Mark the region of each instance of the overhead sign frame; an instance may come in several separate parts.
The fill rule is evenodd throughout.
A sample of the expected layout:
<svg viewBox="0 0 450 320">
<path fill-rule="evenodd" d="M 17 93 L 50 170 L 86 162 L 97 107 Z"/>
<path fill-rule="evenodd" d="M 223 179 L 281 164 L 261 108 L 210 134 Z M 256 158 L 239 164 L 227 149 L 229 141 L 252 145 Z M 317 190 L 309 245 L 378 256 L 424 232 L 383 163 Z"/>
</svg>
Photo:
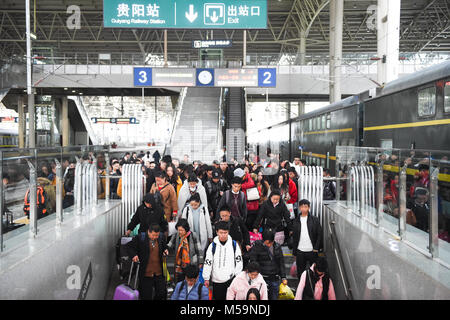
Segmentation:
<svg viewBox="0 0 450 320">
<path fill-rule="evenodd" d="M 188 1 L 180 0 L 103 0 L 103 28 L 142 28 L 165 29 L 236 29 L 248 30 L 250 29 L 259 30 L 268 28 L 268 0 L 223 0 L 219 1 L 211 0 L 192 0 Z"/>
</svg>

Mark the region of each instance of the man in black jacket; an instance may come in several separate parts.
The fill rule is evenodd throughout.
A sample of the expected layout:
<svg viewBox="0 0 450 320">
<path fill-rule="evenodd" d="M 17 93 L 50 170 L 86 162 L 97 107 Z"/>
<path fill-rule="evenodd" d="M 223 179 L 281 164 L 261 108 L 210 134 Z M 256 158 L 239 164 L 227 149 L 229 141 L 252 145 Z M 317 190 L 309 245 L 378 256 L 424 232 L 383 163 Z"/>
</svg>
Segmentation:
<svg viewBox="0 0 450 320">
<path fill-rule="evenodd" d="M 139 234 L 145 233 L 148 229 L 151 224 L 155 224 L 159 225 L 160 229 L 164 234 L 168 229 L 168 223 L 165 218 L 163 210 L 159 204 L 157 204 L 155 198 L 153 194 L 147 194 L 144 198 L 143 202 L 137 209 L 130 222 L 127 227 L 126 235 L 129 236 L 133 229 L 140 223 L 139 231 L 138 229 Z"/>
<path fill-rule="evenodd" d="M 218 210 L 226 204 L 231 210 L 231 215 L 234 216 L 239 217 L 244 221 L 246 221 L 247 215 L 247 203 L 245 194 L 241 190 L 242 183 L 242 179 L 238 177 L 234 177 L 231 182 L 231 189 L 224 192 L 221 198 L 217 207 Z M 216 217 L 215 221 L 219 219 L 219 213 L 220 212 L 216 211 Z"/>
<path fill-rule="evenodd" d="M 229 234 L 232 238 L 232 239 L 237 241 L 241 247 L 241 251 L 243 254 L 251 248 L 250 241 L 249 233 L 247 228 L 245 224 L 241 218 L 231 216 L 231 209 L 225 205 L 219 209 L 219 214 L 220 216 L 219 221 L 224 221 L 229 223 L 230 227 Z"/>
<path fill-rule="evenodd" d="M 160 227 L 156 224 L 152 224 L 145 233 L 140 234 L 134 237 L 127 245 L 128 252 L 130 257 L 135 263 L 139 262 L 140 266 L 138 275 L 139 279 L 139 287 L 140 299 L 145 300 L 166 300 L 167 296 L 166 282 L 163 270 L 163 258 L 168 255 L 168 248 L 163 236 L 160 233 Z M 153 290 L 155 290 L 155 295 L 153 298 Z"/>
<path fill-rule="evenodd" d="M 316 262 L 318 256 L 318 252 L 321 248 L 322 244 L 322 229 L 318 218 L 309 214 L 310 204 L 308 200 L 304 199 L 299 202 L 300 217 L 296 219 L 293 225 L 293 234 L 291 235 L 292 241 L 288 248 L 293 249 L 293 255 L 296 256 L 297 274 L 299 279 L 305 269 L 308 261 L 311 265 Z"/>
<path fill-rule="evenodd" d="M 287 284 L 286 274 L 285 271 L 284 258 L 281 246 L 274 241 L 275 233 L 271 230 L 265 230 L 262 235 L 262 240 L 255 241 L 249 252 L 249 256 L 250 262 L 257 262 L 260 266 L 260 272 L 267 284 L 268 290 L 268 296 L 269 300 L 277 300 L 279 291 L 280 279 L 286 286 Z"/>
<path fill-rule="evenodd" d="M 212 178 L 207 181 L 204 186 L 206 191 L 209 209 L 209 212 L 216 213 L 218 208 L 218 205 L 222 196 L 227 189 L 228 191 L 228 186 L 227 182 L 221 179 L 220 171 L 216 169 L 212 173 Z"/>
</svg>

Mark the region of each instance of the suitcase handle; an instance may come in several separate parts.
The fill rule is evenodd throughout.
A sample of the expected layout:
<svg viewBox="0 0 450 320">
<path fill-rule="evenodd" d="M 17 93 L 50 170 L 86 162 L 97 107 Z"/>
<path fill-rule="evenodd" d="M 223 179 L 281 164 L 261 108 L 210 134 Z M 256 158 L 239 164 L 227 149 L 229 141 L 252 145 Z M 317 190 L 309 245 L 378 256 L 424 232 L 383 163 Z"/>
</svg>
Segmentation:
<svg viewBox="0 0 450 320">
<path fill-rule="evenodd" d="M 138 289 L 137 288 L 137 281 L 139 272 L 140 264 L 141 263 L 137 262 L 137 268 L 136 273 L 134 286 L 134 290 Z M 128 282 L 128 286 L 130 286 L 131 279 L 133 271 L 134 263 L 136 262 L 132 261 L 131 269 L 130 272 Z"/>
</svg>

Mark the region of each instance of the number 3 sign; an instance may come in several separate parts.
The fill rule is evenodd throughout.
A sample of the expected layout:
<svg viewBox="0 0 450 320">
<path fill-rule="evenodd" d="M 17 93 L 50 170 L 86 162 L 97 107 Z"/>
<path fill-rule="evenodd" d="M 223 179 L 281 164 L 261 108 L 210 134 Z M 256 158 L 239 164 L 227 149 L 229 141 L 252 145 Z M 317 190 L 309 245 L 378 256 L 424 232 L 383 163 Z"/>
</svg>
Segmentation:
<svg viewBox="0 0 450 320">
<path fill-rule="evenodd" d="M 259 69 L 258 70 L 258 87 L 276 87 L 276 68 L 261 68 Z"/>
<path fill-rule="evenodd" d="M 152 86 L 152 69 L 150 68 L 134 68 L 134 86 Z"/>
</svg>

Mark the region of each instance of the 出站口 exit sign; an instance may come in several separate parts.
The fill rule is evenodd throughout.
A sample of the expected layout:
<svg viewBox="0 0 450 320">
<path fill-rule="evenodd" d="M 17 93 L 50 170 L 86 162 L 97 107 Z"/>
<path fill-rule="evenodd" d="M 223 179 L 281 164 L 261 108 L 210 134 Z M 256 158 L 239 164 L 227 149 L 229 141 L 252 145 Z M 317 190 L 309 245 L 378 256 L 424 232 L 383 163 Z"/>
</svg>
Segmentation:
<svg viewBox="0 0 450 320">
<path fill-rule="evenodd" d="M 103 19 L 105 28 L 146 28 L 169 29 L 267 29 L 267 0 L 225 0 L 221 1 L 207 0 L 103 0 Z"/>
</svg>

